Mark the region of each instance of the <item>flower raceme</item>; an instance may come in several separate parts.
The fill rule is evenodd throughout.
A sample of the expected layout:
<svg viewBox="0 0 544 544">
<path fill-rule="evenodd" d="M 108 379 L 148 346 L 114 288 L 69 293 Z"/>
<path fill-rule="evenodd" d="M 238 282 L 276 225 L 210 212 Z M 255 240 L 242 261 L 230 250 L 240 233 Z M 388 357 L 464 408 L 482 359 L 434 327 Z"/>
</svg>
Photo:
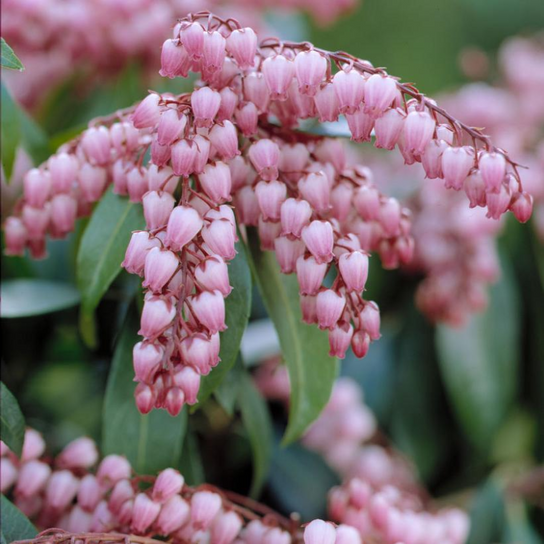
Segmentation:
<svg viewBox="0 0 544 544">
<path fill-rule="evenodd" d="M 200 381 L 219 361 L 220 333 L 226 329 L 224 298 L 229 295 L 228 262 L 236 256 L 237 228 L 257 228 L 263 250 L 274 250 L 282 273 L 298 275 L 303 319 L 328 331 L 332 356 L 343 357 L 350 345 L 358 357 L 366 355 L 371 341 L 379 338 L 379 310 L 375 303 L 363 299 L 370 253 L 378 253 L 385 269 L 410 261 L 413 250 L 409 213 L 397 201 L 378 192 L 368 168 L 348 163 L 342 141 L 295 130 L 299 121 L 310 118 L 333 120 L 345 114 L 355 142 L 369 140 L 374 132 L 377 147 L 399 148 L 406 162 L 421 162 L 428 173 L 443 178 L 447 188 L 467 187 L 466 179 L 480 175 L 484 182 L 478 205 L 487 206 L 489 214 L 497 218 L 509 208 L 519 215 L 518 199 L 531 200 L 522 190 L 515 163 L 476 130 L 460 124 L 430 100 L 370 64 L 341 53 L 331 54 L 308 45 L 265 40 L 258 45 L 253 30 L 205 13 L 183 18 L 163 47 L 160 73 L 166 77 L 185 77 L 189 71 L 200 72 L 201 80 L 193 92 L 179 95 L 151 93 L 135 107 L 93 122 L 81 137 L 65 145 L 41 167 L 30 171 L 25 178 L 24 196 L 5 225 L 7 253 L 20 255 L 27 246 L 36 259 L 45 255 L 45 236 L 62 237 L 73 229 L 76 218 L 88 214 L 111 182 L 113 191 L 143 205 L 147 230 L 133 233 L 122 264 L 128 272 L 142 276 L 145 293 L 140 332 L 144 339 L 134 347 L 134 365 L 137 382 L 136 403 L 144 414 L 157 406 L 177 415 L 185 403 L 196 403 Z M 480 148 L 467 146 L 462 134 L 481 144 Z M 336 274 L 331 287 L 324 287 L 324 278 Z"/>
</svg>

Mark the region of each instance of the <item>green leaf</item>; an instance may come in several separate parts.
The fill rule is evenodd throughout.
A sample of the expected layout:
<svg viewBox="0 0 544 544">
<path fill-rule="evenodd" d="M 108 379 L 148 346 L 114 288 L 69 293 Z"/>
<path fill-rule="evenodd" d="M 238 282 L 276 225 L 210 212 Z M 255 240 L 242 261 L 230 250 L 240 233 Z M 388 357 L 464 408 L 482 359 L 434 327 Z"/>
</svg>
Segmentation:
<svg viewBox="0 0 544 544">
<path fill-rule="evenodd" d="M 328 355 L 329 348 L 327 334 L 317 328 L 303 323 L 299 302 L 298 283 L 295 275 L 282 275 L 273 253 L 260 251 L 258 238 L 254 229 L 249 229 L 248 236 L 252 267 L 256 281 L 268 312 L 277 330 L 283 355 L 288 366 L 291 388 L 289 420 L 283 441 L 287 445 L 302 435 L 307 428 L 319 415 L 329 400 L 338 369 L 337 361 Z"/>
<path fill-rule="evenodd" d="M 1 318 L 19 318 L 46 314 L 76 306 L 80 300 L 80 296 L 78 290 L 70 284 L 39 279 L 18 279 L 14 280 L 5 280 L 0 288 L 2 302 L 0 312 Z"/>
<path fill-rule="evenodd" d="M 8 90 L 2 82 L 1 87 L 1 116 L 0 123 L 1 141 L 1 160 L 4 173 L 6 180 L 10 179 L 15 161 L 16 155 L 22 136 L 21 119 L 18 106 L 12 98 Z"/>
<path fill-rule="evenodd" d="M 193 486 L 197 486 L 202 484 L 206 481 L 204 469 L 200 453 L 197 437 L 189 425 L 185 437 L 179 468 L 184 477 L 187 484 Z"/>
<path fill-rule="evenodd" d="M 444 325 L 438 326 L 436 338 L 440 367 L 447 391 L 456 413 L 457 418 L 467 436 L 480 451 L 488 451 L 494 436 L 510 407 L 515 396 L 517 385 L 517 369 L 519 361 L 519 327 L 518 302 L 507 264 L 503 263 L 503 275 L 501 280 L 490 289 L 490 303 L 488 309 L 482 314 L 473 315 L 467 325 L 460 329 L 451 328 Z"/>
<path fill-rule="evenodd" d="M 253 477 L 250 494 L 254 498 L 258 497 L 266 480 L 270 465 L 273 436 L 271 417 L 266 403 L 253 383 L 249 374 L 244 371 L 240 376 L 238 403 L 241 411 L 242 421 L 247 432 L 253 454 Z"/>
<path fill-rule="evenodd" d="M 236 403 L 238 399 L 241 383 L 240 384 L 241 376 L 244 372 L 243 364 L 240 357 L 238 357 L 236 363 L 230 371 L 226 375 L 222 382 L 214 391 L 214 396 L 217 401 L 229 416 L 233 416 Z"/>
<path fill-rule="evenodd" d="M 25 423 L 23 415 L 15 398 L 3 382 L 0 382 L 0 438 L 19 458 L 21 454 L 24 440 L 25 428 Z"/>
<path fill-rule="evenodd" d="M 116 454 L 125 455 L 136 472 L 144 474 L 151 474 L 168 467 L 177 467 L 180 461 L 183 442 L 187 424 L 187 414 L 185 408 L 178 417 L 172 417 L 165 411 L 156 409 L 146 415 L 141 415 L 136 406 L 134 396 L 135 385 L 132 361 L 132 352 L 134 344 L 139 340 L 135 332 L 137 328 L 137 321 L 134 316 L 129 315 L 118 340 L 109 374 L 104 403 L 103 418 L 102 447 L 104 454 Z"/>
<path fill-rule="evenodd" d="M 233 261 L 229 263 L 229 277 L 233 290 L 225 300 L 226 322 L 228 328 L 220 334 L 221 345 L 219 354 L 221 361 L 208 375 L 202 378 L 198 397 L 199 403 L 195 405 L 195 409 L 204 402 L 221 383 L 229 371 L 233 367 L 240 349 L 241 340 L 247 325 L 251 308 L 251 275 L 243 245 L 238 242 L 237 247 L 238 253 Z"/>
<path fill-rule="evenodd" d="M 480 488 L 472 502 L 470 509 L 470 531 L 467 544 L 480 544 L 500 541 L 504 520 L 504 502 L 501 487 L 498 482 L 491 478 Z"/>
<path fill-rule="evenodd" d="M 15 54 L 13 50 L 7 43 L 4 38 L 0 38 L 1 56 L 1 66 L 10 69 L 14 70 L 23 71 L 24 67 L 19 59 Z"/>
<path fill-rule="evenodd" d="M 9 544 L 13 541 L 31 539 L 37 535 L 37 531 L 31 523 L 21 511 L 15 506 L 3 495 L 1 497 L 0 520 L 0 531 L 2 540 Z"/>
<path fill-rule="evenodd" d="M 543 541 L 538 534 L 536 530 L 531 524 L 526 505 L 522 500 L 514 498 L 509 498 L 506 503 L 506 524 L 502 541 L 507 542 L 529 544 L 542 544 Z"/>
<path fill-rule="evenodd" d="M 121 270 L 121 266 L 132 231 L 143 229 L 145 225 L 141 207 L 131 202 L 127 199 L 114 194 L 110 189 L 103 197 L 95 209 L 84 233 L 78 250 L 76 275 L 78 287 L 81 293 L 82 301 L 82 314 L 81 321 L 88 324 L 91 316 L 101 299 Z"/>
</svg>

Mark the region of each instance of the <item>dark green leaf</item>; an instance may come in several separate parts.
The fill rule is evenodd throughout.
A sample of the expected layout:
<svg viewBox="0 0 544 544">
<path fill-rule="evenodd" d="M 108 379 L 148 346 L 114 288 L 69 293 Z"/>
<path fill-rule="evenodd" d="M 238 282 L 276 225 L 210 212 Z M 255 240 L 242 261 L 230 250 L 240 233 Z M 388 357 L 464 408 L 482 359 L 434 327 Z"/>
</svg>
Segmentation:
<svg viewBox="0 0 544 544">
<path fill-rule="evenodd" d="M 31 523 L 21 511 L 9 501 L 3 494 L 1 497 L 0 520 L 0 528 L 2 540 L 9 544 L 13 541 L 31 539 L 37 535 L 37 531 Z"/>
<path fill-rule="evenodd" d="M 121 270 L 121 266 L 132 231 L 143 229 L 145 225 L 141 207 L 131 202 L 127 199 L 114 194 L 110 189 L 104 196 L 94 211 L 82 238 L 77 257 L 77 282 L 82 298 L 82 321 L 89 322 L 89 316 L 93 313 L 99 302 Z"/>
<path fill-rule="evenodd" d="M 237 247 L 238 254 L 229 265 L 229 278 L 233 289 L 229 296 L 225 299 L 226 323 L 228 327 L 224 332 L 220 333 L 221 341 L 220 355 L 221 361 L 208 375 L 202 378 L 198 398 L 199 402 L 196 406 L 201 405 L 220 384 L 234 364 L 240 349 L 240 343 L 248 321 L 251 307 L 251 276 L 245 252 L 242 244 L 238 242 Z"/>
<path fill-rule="evenodd" d="M 23 415 L 15 398 L 3 382 L 0 382 L 1 393 L 0 396 L 0 438 L 19 458 L 21 454 L 24 440 L 25 428 L 25 423 Z"/>
<path fill-rule="evenodd" d="M 75 306 L 79 303 L 80 297 L 78 290 L 70 284 L 38 279 L 20 279 L 16 280 L 5 280 L 0 287 L 2 304 L 0 310 L 2 318 L 18 318 L 46 314 Z"/>
<path fill-rule="evenodd" d="M 245 372 L 240 357 L 238 357 L 236 363 L 230 371 L 226 375 L 222 382 L 214 391 L 214 397 L 229 416 L 233 415 L 237 399 L 238 399 L 240 388 L 240 382 L 242 373 Z"/>
<path fill-rule="evenodd" d="M 472 502 L 470 509 L 470 533 L 466 544 L 481 544 L 501 541 L 501 534 L 503 529 L 504 517 L 504 504 L 501 487 L 495 480 L 489 479 L 478 491 Z"/>
<path fill-rule="evenodd" d="M 473 444 L 482 451 L 487 451 L 495 434 L 512 403 L 517 387 L 517 369 L 519 358 L 519 328 L 518 301 L 508 268 L 504 262 L 502 279 L 490 289 L 490 304 L 485 313 L 472 316 L 468 324 L 460 330 L 443 325 L 437 326 L 437 347 L 440 366 L 444 381 L 458 419 L 466 434 Z"/>
<path fill-rule="evenodd" d="M 14 70 L 23 71 L 24 67 L 19 59 L 15 54 L 13 50 L 7 43 L 4 38 L 0 38 L 1 56 L 1 66 L 7 68 Z"/>
<path fill-rule="evenodd" d="M 240 374 L 239 395 L 238 401 L 244 426 L 247 432 L 253 454 L 253 477 L 250 494 L 253 498 L 258 497 L 266 480 L 269 470 L 273 436 L 272 423 L 266 403 L 253 383 L 249 374 L 245 371 Z"/>
<path fill-rule="evenodd" d="M 288 366 L 291 386 L 289 421 L 284 438 L 284 445 L 296 440 L 319 415 L 329 399 L 338 369 L 337 361 L 328 355 L 329 348 L 327 334 L 315 327 L 303 323 L 299 302 L 298 283 L 295 275 L 282 275 L 273 253 L 260 251 L 257 233 L 251 228 L 248 236 L 254 274 L 258 286 L 268 312 L 276 327 L 280 341 L 282 352 Z"/>
<path fill-rule="evenodd" d="M 136 406 L 134 396 L 135 385 L 132 361 L 132 349 L 138 338 L 135 332 L 137 327 L 136 319 L 129 315 L 118 340 L 108 380 L 104 404 L 103 418 L 102 449 L 105 454 L 117 453 L 127 457 L 135 471 L 144 474 L 151 474 L 168 467 L 177 467 L 180 461 L 183 441 L 187 424 L 187 414 L 185 408 L 179 416 L 173 417 L 163 410 L 154 410 L 146 415 L 140 414 Z"/>
<path fill-rule="evenodd" d="M 47 160 L 51 154 L 52 149 L 49 144 L 48 137 L 42 128 L 23 110 L 19 109 L 21 123 L 22 137 L 21 135 L 22 146 L 32 159 L 34 165 L 38 165 Z"/>
<path fill-rule="evenodd" d="M 197 486 L 203 484 L 206 480 L 202 461 L 199 449 L 198 441 L 196 435 L 191 429 L 190 424 L 185 437 L 179 468 L 184 477 L 187 484 L 193 486 Z"/>
<path fill-rule="evenodd" d="M 17 151 L 21 140 L 22 131 L 21 126 L 21 119 L 19 112 L 18 105 L 15 103 L 6 87 L 1 83 L 1 142 L 1 158 L 2 166 L 4 171 L 5 179 L 9 181 L 12 173 Z"/>
</svg>

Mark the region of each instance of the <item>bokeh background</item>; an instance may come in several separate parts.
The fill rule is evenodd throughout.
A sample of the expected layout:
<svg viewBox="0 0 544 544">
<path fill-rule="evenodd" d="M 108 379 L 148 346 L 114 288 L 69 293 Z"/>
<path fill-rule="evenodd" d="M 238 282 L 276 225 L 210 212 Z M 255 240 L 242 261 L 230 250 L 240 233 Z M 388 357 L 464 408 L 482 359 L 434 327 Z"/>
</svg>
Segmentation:
<svg viewBox="0 0 544 544">
<path fill-rule="evenodd" d="M 394 445 L 411 457 L 423 482 L 433 494 L 471 509 L 474 518 L 470 542 L 543 542 L 544 514 L 531 502 L 520 501 L 509 485 L 518 478 L 538 478 L 535 468 L 544 456 L 544 251 L 530 224 L 521 226 L 510 220 L 499 240 L 502 269 L 501 279 L 492 287 L 489 309 L 461 329 L 431 324 L 414 306 L 414 293 L 419 277 L 374 267 L 369 296 L 383 308 L 383 336 L 362 362 L 349 356 L 341 371 L 355 378 L 364 387 L 365 399 Z M 17 397 L 30 425 L 45 433 L 48 443 L 58 449 L 77 436 L 87 434 L 100 441 L 102 403 L 115 337 L 138 286 L 123 272 L 97 309 L 96 342 L 91 347 L 80 337 L 74 271 L 76 249 L 85 222 L 69 240 L 49 242 L 49 259 L 39 262 L 2 256 L 2 379 Z M 275 34 L 294 40 L 309 40 L 328 50 L 344 50 L 370 61 L 433 96 L 452 91 L 470 81 L 459 62 L 469 47 L 488 60 L 480 74 L 490 82 L 497 78 L 496 54 L 503 40 L 515 35 L 531 36 L 544 30 L 544 4 L 543 0 L 365 0 L 331 25 L 316 24 L 307 13 L 266 10 L 266 26 Z M 29 110 L 50 150 L 80 131 L 89 119 L 129 105 L 144 96 L 147 89 L 183 91 L 183 82 L 149 81 L 148 71 L 136 60 L 104 78 L 97 72 L 90 80 L 83 60 L 80 69 L 61 82 Z M 285 420 L 280 406 L 271 406 L 278 434 L 264 500 L 283 512 L 298 511 L 305 520 L 324 515 L 327 490 L 339 480 L 318 456 L 297 445 L 284 449 L 278 446 Z M 194 477 L 246 493 L 250 478 L 250 449 L 239 421 L 230 418 L 211 401 L 189 421 L 200 453 Z M 20 187 L 20 171 L 25 165 L 19 156 L 9 188 L 3 181 L 3 220 Z M 266 319 L 265 311 L 255 291 L 252 320 Z M 23 278 L 42 280 L 42 284 L 25 284 L 16 289 L 10 280 Z M 58 311 L 43 313 L 36 305 L 57 301 Z M 6 81 L 9 86 L 23 74 L 10 74 Z M 62 282 L 62 292 L 54 291 L 50 281 Z M 406 170 L 407 183 L 413 183 L 414 174 Z"/>
</svg>

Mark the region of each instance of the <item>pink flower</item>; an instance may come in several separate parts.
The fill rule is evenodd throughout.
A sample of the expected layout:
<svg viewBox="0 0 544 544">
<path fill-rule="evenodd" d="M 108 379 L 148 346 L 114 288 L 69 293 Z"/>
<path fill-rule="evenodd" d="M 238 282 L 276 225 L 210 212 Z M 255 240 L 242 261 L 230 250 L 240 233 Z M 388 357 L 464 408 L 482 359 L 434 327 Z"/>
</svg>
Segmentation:
<svg viewBox="0 0 544 544">
<path fill-rule="evenodd" d="M 195 269 L 195 278 L 199 284 L 203 286 L 206 290 L 211 291 L 218 290 L 225 297 L 229 295 L 232 289 L 232 288 L 229 284 L 228 268 L 225 262 L 221 257 L 214 255 L 203 260 Z"/>
<path fill-rule="evenodd" d="M 464 147 L 449 147 L 442 153 L 442 169 L 446 188 L 452 188 L 456 190 L 461 190 L 463 184 L 474 164 L 474 154 L 472 148 Z"/>
<path fill-rule="evenodd" d="M 125 258 L 121 265 L 123 267 L 131 274 L 135 274 L 142 275 L 144 270 L 146 256 L 149 250 L 153 248 L 158 248 L 160 244 L 159 240 L 145 231 L 137 231 L 133 233 L 125 254 Z"/>
<path fill-rule="evenodd" d="M 149 230 L 154 230 L 166 225 L 174 207 L 175 201 L 174 197 L 168 192 L 149 191 L 143 196 L 142 201 L 144 214 L 146 221 L 146 225 Z"/>
<path fill-rule="evenodd" d="M 479 169 L 487 190 L 493 192 L 498 192 L 506 174 L 506 161 L 503 154 L 493 152 L 489 153 L 485 152 L 479 157 L 478 164 Z"/>
<path fill-rule="evenodd" d="M 287 90 L 295 74 L 295 67 L 293 62 L 282 55 L 275 55 L 265 59 L 262 64 L 261 69 L 270 93 L 272 99 L 282 101 L 287 100 Z"/>
<path fill-rule="evenodd" d="M 327 221 L 323 221 L 315 220 L 302 229 L 302 238 L 308 249 L 316 259 L 317 263 L 327 263 L 331 261 L 333 257 L 332 248 L 333 250 L 334 240 L 333 229 L 331 223 Z"/>
<path fill-rule="evenodd" d="M 145 299 L 141 317 L 141 326 L 138 334 L 148 338 L 154 338 L 163 333 L 166 328 L 170 325 L 174 318 L 176 313 L 175 305 L 169 300 L 155 296 Z"/>
<path fill-rule="evenodd" d="M 149 288 L 153 293 L 160 293 L 165 286 L 171 279 L 180 265 L 179 257 L 171 251 L 158 248 L 152 248 L 146 255 L 144 269 L 144 281 L 141 286 Z"/>
<path fill-rule="evenodd" d="M 340 294 L 330 289 L 325 289 L 318 294 L 316 300 L 316 314 L 319 327 L 323 329 L 333 329 L 336 324 L 339 320 L 344 310 L 346 302 L 345 298 Z"/>
<path fill-rule="evenodd" d="M 376 117 L 378 117 L 390 107 L 392 103 L 399 95 L 395 80 L 390 77 L 379 74 L 374 74 L 367 79 L 364 88 L 364 111 Z"/>
<path fill-rule="evenodd" d="M 154 344 L 146 342 L 138 342 L 133 349 L 133 363 L 135 375 L 135 379 L 140 382 L 148 383 L 152 383 L 155 373 L 159 368 L 164 356 L 164 348 L 159 344 Z"/>
<path fill-rule="evenodd" d="M 157 138 L 159 145 L 169 145 L 171 144 L 180 137 L 186 126 L 187 122 L 187 117 L 183 114 L 180 115 L 176 109 L 169 108 L 162 112 L 158 125 Z"/>
<path fill-rule="evenodd" d="M 160 118 L 160 109 L 159 104 L 160 100 L 160 96 L 154 93 L 151 93 L 138 105 L 132 117 L 133 126 L 138 129 L 149 128 L 156 126 Z"/>
<path fill-rule="evenodd" d="M 95 442 L 91 438 L 85 437 L 81 437 L 71 442 L 65 447 L 57 458 L 57 463 L 64 468 L 76 469 L 77 468 L 87 468 L 91 467 L 97 462 L 99 455 Z"/>
<path fill-rule="evenodd" d="M 161 67 L 159 74 L 164 77 L 174 78 L 179 76 L 183 77 L 187 77 L 190 66 L 189 56 L 185 47 L 184 47 L 176 40 L 172 39 L 168 39 L 162 44 L 161 55 Z"/>
<path fill-rule="evenodd" d="M 294 63 L 300 92 L 305 95 L 314 96 L 327 72 L 328 64 L 327 60 L 323 55 L 313 50 L 299 52 L 295 58 Z"/>
<path fill-rule="evenodd" d="M 219 124 L 214 125 L 209 134 L 209 138 L 212 144 L 222 159 L 229 160 L 240 154 L 238 147 L 238 135 L 234 126 L 230 121 L 226 120 Z"/>
<path fill-rule="evenodd" d="M 148 496 L 144 493 L 139 493 L 135 498 L 132 516 L 131 529 L 137 533 L 146 533 L 147 531 L 158 517 L 161 507 L 159 503 L 155 502 Z"/>
<path fill-rule="evenodd" d="M 24 189 L 24 197 L 26 202 L 30 205 L 37 208 L 43 207 L 49 196 L 51 191 L 51 177 L 49 172 L 33 168 L 27 172 L 23 179 Z"/>
<path fill-rule="evenodd" d="M 391 150 L 394 148 L 402 132 L 406 115 L 402 109 L 398 108 L 393 108 L 386 111 L 379 118 L 375 120 L 374 129 L 376 138 L 375 147 Z"/>
<path fill-rule="evenodd" d="M 305 258 L 302 256 L 296 260 L 296 270 L 300 288 L 300 293 L 303 295 L 315 295 L 318 293 L 327 271 L 327 263 L 318 263 L 313 256 Z"/>
<path fill-rule="evenodd" d="M 198 212 L 193 208 L 189 206 L 176 206 L 172 212 L 168 221 L 166 232 L 165 244 L 174 251 L 179 251 L 199 233 L 203 225 L 203 221 Z"/>
<path fill-rule="evenodd" d="M 362 75 L 355 70 L 340 70 L 333 78 L 332 82 L 335 93 L 338 100 L 339 112 L 346 114 L 354 114 L 359 108 L 363 100 L 364 92 L 365 80 Z"/>
<path fill-rule="evenodd" d="M 302 196 L 318 213 L 322 213 L 328 210 L 330 206 L 330 188 L 329 181 L 325 172 L 320 171 L 318 172 L 312 172 L 300 178 L 298 183 L 298 187 Z"/>
<path fill-rule="evenodd" d="M 213 334 L 226 329 L 225 318 L 225 308 L 223 295 L 220 291 L 216 290 L 212 292 L 204 291 L 192 299 L 191 304 L 197 319 Z"/>
<path fill-rule="evenodd" d="M 254 58 L 256 53 L 257 43 L 257 37 L 253 29 L 247 27 L 240 29 L 236 29 L 228 36 L 226 44 L 227 49 L 241 69 L 246 69 L 254 65 Z"/>
<path fill-rule="evenodd" d="M 188 520 L 190 516 L 190 508 L 188 502 L 178 495 L 174 495 L 163 505 L 156 522 L 156 527 L 160 534 L 169 535 L 173 533 L 183 526 Z"/>
<path fill-rule="evenodd" d="M 407 116 L 404 125 L 404 131 L 405 145 L 407 150 L 416 154 L 420 155 L 424 153 L 425 149 L 431 140 L 435 131 L 436 122 L 427 111 L 411 111 Z"/>
<path fill-rule="evenodd" d="M 201 184 L 204 191 L 215 203 L 220 204 L 231 199 L 231 187 L 232 189 L 231 174 L 228 165 L 223 162 L 216 162 L 215 165 L 210 163 L 205 166 L 203 171 L 199 178 Z"/>
<path fill-rule="evenodd" d="M 345 253 L 340 256 L 338 263 L 340 273 L 345 283 L 347 289 L 351 291 L 362 292 L 364 289 L 368 275 L 369 260 L 367 255 L 360 251 L 356 251 L 349 253 Z"/>
<path fill-rule="evenodd" d="M 309 523 L 304 530 L 304 544 L 335 544 L 336 538 L 336 531 L 334 526 L 332 523 L 323 521 L 319 519 L 316 519 Z"/>
<path fill-rule="evenodd" d="M 221 508 L 221 498 L 218 494 L 208 491 L 198 491 L 191 497 L 191 522 L 196 529 L 206 530 L 211 524 L 213 520 Z"/>
<path fill-rule="evenodd" d="M 208 87 L 204 87 L 192 92 L 191 97 L 191 103 L 196 125 L 198 127 L 204 127 L 208 128 L 212 126 L 214 119 L 218 113 L 221 101 L 221 95 L 217 92 Z"/>
<path fill-rule="evenodd" d="M 255 193 L 262 215 L 265 220 L 269 220 L 276 221 L 280 219 L 281 207 L 286 198 L 287 192 L 287 188 L 284 183 L 276 180 L 268 182 L 260 181 L 255 188 Z"/>
<path fill-rule="evenodd" d="M 270 139 L 261 139 L 249 148 L 249 157 L 255 169 L 263 180 L 270 181 L 277 179 L 278 175 L 278 166 L 280 154 L 278 145 Z"/>
<path fill-rule="evenodd" d="M 203 228 L 202 233 L 202 237 L 211 251 L 227 260 L 232 260 L 236 254 L 235 244 L 236 238 L 232 224 L 226 219 L 220 219 L 212 221 Z"/>
</svg>

